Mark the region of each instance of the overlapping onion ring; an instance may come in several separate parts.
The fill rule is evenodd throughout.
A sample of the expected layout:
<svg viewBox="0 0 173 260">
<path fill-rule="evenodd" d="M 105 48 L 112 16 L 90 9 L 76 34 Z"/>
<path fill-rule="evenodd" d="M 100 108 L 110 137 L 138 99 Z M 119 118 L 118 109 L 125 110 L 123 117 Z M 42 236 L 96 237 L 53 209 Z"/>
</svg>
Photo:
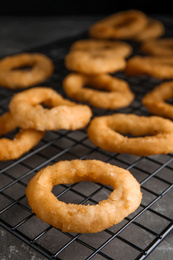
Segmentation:
<svg viewBox="0 0 173 260">
<path fill-rule="evenodd" d="M 142 197 L 139 184 L 129 171 L 107 163 L 97 160 L 73 160 L 69 161 L 61 161 L 53 165 L 48 166 L 37 173 L 30 181 L 26 190 L 26 194 L 29 204 L 36 216 L 45 222 L 65 232 L 86 233 L 94 233 L 99 232 L 121 221 L 132 212 L 135 211 L 140 204 Z M 70 184 L 82 181 L 97 182 L 106 185 L 111 185 L 114 189 L 108 198 L 99 202 L 97 205 L 87 205 L 66 203 L 57 199 L 51 191 L 54 185 L 63 184 Z"/>
<path fill-rule="evenodd" d="M 43 82 L 52 75 L 54 68 L 54 66 L 50 58 L 40 53 L 20 53 L 22 54 L 11 55 L 13 56 L 8 56 L 0 60 L 0 85 L 7 88 L 13 89 L 17 89 L 26 88 Z M 21 67 L 25 67 L 29 67 L 29 69 L 21 69 Z"/>
<path fill-rule="evenodd" d="M 16 134 L 14 139 L 13 140 L 8 138 L 2 137 L 0 140 L 0 160 L 3 161 L 16 159 L 20 157 L 25 153 L 29 151 L 31 148 L 38 144 L 39 140 L 40 141 L 44 134 L 44 132 L 38 131 L 31 129 L 26 130 L 20 129 L 20 131 Z M 10 112 L 7 112 L 1 116 L 0 117 L 0 134 L 1 136 L 13 131 L 17 128 L 18 128 L 16 122 L 15 122 L 13 117 Z"/>
<path fill-rule="evenodd" d="M 65 67 L 69 70 L 85 74 L 90 74 L 90 75 L 94 74 L 109 73 L 115 73 L 115 72 L 123 70 L 125 68 L 126 64 L 125 58 L 117 54 L 115 51 L 111 50 L 103 50 L 95 49 L 90 51 L 78 50 L 70 51 L 65 57 L 64 64 L 65 62 Z"/>
<path fill-rule="evenodd" d="M 92 51 L 97 50 L 106 53 L 106 51 L 110 52 L 111 51 L 115 53 L 116 55 L 121 56 L 126 58 L 127 57 L 131 54 L 133 50 L 131 45 L 125 42 L 121 41 L 100 40 L 94 39 L 82 39 L 84 40 L 79 40 L 75 42 L 71 45 L 70 51 L 77 50 L 88 51 Z"/>
<path fill-rule="evenodd" d="M 143 116 L 139 116 L 134 114 L 116 114 L 112 114 L 112 115 L 97 117 L 92 120 L 88 128 L 88 137 L 94 144 L 103 149 L 106 150 L 119 153 L 126 153 L 136 155 L 145 156 L 157 154 L 165 154 L 173 152 L 173 123 L 171 120 L 156 116 L 147 117 Z M 133 137 L 124 136 L 130 133 Z"/>
<path fill-rule="evenodd" d="M 141 46 L 141 49 L 143 53 L 156 56 L 161 56 L 166 57 L 173 56 L 173 38 L 160 38 L 162 39 L 157 39 L 144 42 Z"/>
<path fill-rule="evenodd" d="M 148 21 L 146 25 L 141 32 L 137 33 L 136 37 L 135 35 L 133 39 L 139 42 L 149 41 L 153 39 L 157 39 L 157 38 L 162 36 L 165 32 L 165 28 L 162 22 L 158 20 L 151 18 L 148 17 Z"/>
<path fill-rule="evenodd" d="M 132 76 L 148 75 L 159 79 L 169 79 L 173 78 L 173 56 L 171 57 L 166 57 L 146 56 L 142 56 L 136 55 L 134 56 L 128 60 L 126 65 L 125 72 L 127 75 Z"/>
<path fill-rule="evenodd" d="M 154 89 L 145 95 L 142 100 L 143 105 L 152 113 L 157 115 L 173 119 L 173 107 L 172 105 L 165 102 L 167 100 L 168 100 L 173 97 L 173 81 L 168 81 L 163 83 L 162 83 L 154 88 Z"/>
<path fill-rule="evenodd" d="M 89 29 L 89 33 L 90 37 L 101 39 L 131 39 L 139 32 L 143 30 L 143 29 L 146 25 L 148 21 L 147 16 L 142 12 L 138 10 L 126 10 L 128 11 L 123 11 L 115 13 L 93 24 Z"/>
<path fill-rule="evenodd" d="M 28 89 L 14 95 L 11 100 L 9 106 L 12 114 L 18 125 L 24 129 L 30 128 L 39 130 L 43 131 L 48 130 L 60 130 L 58 129 L 74 130 L 82 128 L 86 126 L 90 119 L 92 112 L 88 105 L 80 105 L 65 99 L 53 89 L 48 87 L 36 87 L 34 88 Z M 42 106 L 42 104 L 47 105 L 50 109 Z"/>
<path fill-rule="evenodd" d="M 71 73 L 65 77 L 63 81 L 63 87 L 66 93 L 69 97 L 81 102 L 87 102 L 94 107 L 110 109 L 116 109 L 128 106 L 133 100 L 135 96 L 131 90 L 127 82 L 107 74 L 101 74 L 93 76 L 89 76 L 75 73 Z M 95 87 L 93 89 L 87 87 L 87 86 Z M 106 89 L 108 92 L 101 91 Z"/>
</svg>

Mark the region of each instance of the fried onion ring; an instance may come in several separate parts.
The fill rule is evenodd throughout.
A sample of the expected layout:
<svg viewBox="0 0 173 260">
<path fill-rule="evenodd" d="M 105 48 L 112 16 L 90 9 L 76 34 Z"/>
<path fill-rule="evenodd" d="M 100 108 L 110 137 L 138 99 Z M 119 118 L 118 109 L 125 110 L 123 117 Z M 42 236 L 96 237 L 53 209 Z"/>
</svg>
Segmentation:
<svg viewBox="0 0 173 260">
<path fill-rule="evenodd" d="M 147 117 L 143 116 L 139 116 L 132 114 L 112 114 L 114 115 L 104 116 L 98 117 L 93 119 L 90 124 L 87 131 L 89 139 L 96 145 L 102 149 L 114 152 L 121 153 L 126 153 L 136 155 L 145 156 L 157 154 L 165 154 L 173 152 L 173 125 L 172 121 L 156 116 Z M 130 133 L 133 137 L 123 136 Z"/>
<path fill-rule="evenodd" d="M 90 75 L 94 74 L 109 73 L 114 73 L 118 71 L 122 70 L 125 68 L 126 64 L 125 58 L 116 54 L 114 51 L 110 50 L 100 50 L 96 49 L 94 50 L 86 51 L 78 50 L 70 51 L 65 57 L 65 65 L 67 69 L 73 71 L 85 74 L 90 74 Z"/>
<path fill-rule="evenodd" d="M 22 54 L 18 54 L 11 56 L 10 56 L 3 58 L 0 62 L 0 86 L 12 89 L 17 89 L 26 88 L 43 82 L 52 75 L 54 67 L 52 62 L 51 59 L 44 55 L 39 53 L 33 53 L 35 54 L 27 53 L 20 53 Z M 28 69 L 23 69 L 25 70 L 19 69 L 24 66 L 28 66 L 30 68 Z"/>
<path fill-rule="evenodd" d="M 16 159 L 20 157 L 25 153 L 27 152 L 33 147 L 38 144 L 39 140 L 40 141 L 44 134 L 44 132 L 29 129 L 27 130 L 20 129 L 20 131 L 16 134 L 14 139 L 13 140 L 4 137 L 0 139 L 0 160 L 3 161 L 12 160 Z M 0 134 L 1 136 L 13 131 L 17 128 L 16 122 L 14 121 L 13 117 L 10 112 L 7 112 L 1 116 L 0 119 Z"/>
<path fill-rule="evenodd" d="M 173 57 L 166 57 L 146 56 L 142 56 L 136 55 L 128 60 L 127 63 L 125 70 L 125 73 L 130 76 L 148 75 L 159 79 L 169 79 L 173 78 Z"/>
<path fill-rule="evenodd" d="M 106 51 L 113 51 L 116 55 L 121 56 L 126 58 L 127 57 L 132 53 L 132 49 L 131 45 L 125 42 L 119 41 L 100 40 L 94 39 L 86 39 L 84 40 L 79 40 L 75 42 L 72 44 L 70 49 L 71 51 L 75 50 L 90 51 L 97 50 L 106 53 Z"/>
<path fill-rule="evenodd" d="M 26 193 L 30 207 L 37 217 L 43 221 L 55 227 L 60 229 L 64 232 L 87 233 L 94 233 L 99 232 L 116 224 L 121 221 L 132 212 L 136 210 L 140 204 L 142 197 L 139 184 L 130 172 L 126 170 L 110 164 L 97 160 L 73 160 L 69 161 L 61 161 L 53 165 L 48 166 L 40 171 L 32 178 L 27 186 Z M 83 181 L 99 182 L 104 185 L 112 185 L 113 190 L 109 197 L 95 205 L 87 205 L 66 203 L 57 199 L 51 191 L 54 185 L 63 184 L 76 183 Z"/>
<path fill-rule="evenodd" d="M 163 38 L 161 39 L 157 39 L 144 42 L 141 46 L 141 49 L 143 53 L 156 56 L 160 56 L 167 57 L 172 56 L 173 58 L 173 39 L 171 38 Z"/>
<path fill-rule="evenodd" d="M 131 90 L 127 82 L 123 80 L 119 79 L 107 74 L 102 74 L 94 76 L 89 76 L 73 73 L 71 73 L 65 77 L 63 81 L 63 87 L 66 93 L 69 97 L 81 102 L 87 102 L 94 107 L 110 109 L 116 109 L 128 106 L 134 99 L 134 95 Z M 91 86 L 97 89 L 92 89 L 83 86 Z M 101 90 L 106 90 L 109 92 L 104 92 Z"/>
<path fill-rule="evenodd" d="M 90 37 L 101 39 L 132 39 L 138 32 L 142 31 L 145 27 L 147 23 L 148 20 L 146 15 L 142 12 L 138 10 L 126 10 L 128 11 L 124 11 L 118 12 L 107 17 L 93 24 L 89 29 L 89 33 Z"/>
<path fill-rule="evenodd" d="M 137 34 L 134 38 L 135 41 L 142 42 L 150 40 L 156 39 L 164 34 L 165 30 L 165 28 L 163 24 L 158 20 L 152 18 L 148 18 L 148 23 L 147 21 L 146 27 L 144 27 L 142 31 L 138 33 Z"/>
<path fill-rule="evenodd" d="M 165 82 L 157 86 L 151 91 L 145 95 L 142 101 L 143 105 L 152 113 L 157 115 L 173 119 L 173 107 L 172 105 L 165 102 L 167 100 L 168 100 L 173 97 L 173 81 L 168 81 L 170 82 Z"/>
<path fill-rule="evenodd" d="M 36 88 L 29 89 L 19 93 L 15 94 L 12 98 L 9 105 L 11 112 L 18 125 L 24 129 L 30 128 L 35 129 L 42 131 L 49 130 L 60 130 L 58 129 L 74 130 L 82 128 L 86 126 L 92 116 L 92 112 L 88 105 L 80 105 L 65 99 L 59 94 L 54 90 L 48 87 L 34 87 Z M 50 109 L 42 107 L 42 103 L 43 104 L 51 108 Z"/>
</svg>

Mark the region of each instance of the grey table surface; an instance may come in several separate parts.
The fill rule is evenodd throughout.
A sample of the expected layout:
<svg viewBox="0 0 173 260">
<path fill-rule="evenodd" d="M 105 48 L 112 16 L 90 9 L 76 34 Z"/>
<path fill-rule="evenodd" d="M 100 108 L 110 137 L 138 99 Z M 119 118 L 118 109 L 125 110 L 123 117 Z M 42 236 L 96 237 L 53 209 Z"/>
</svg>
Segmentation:
<svg viewBox="0 0 173 260">
<path fill-rule="evenodd" d="M 75 17 L 71 16 L 69 17 L 0 17 L 0 56 L 10 55 L 16 52 L 19 52 L 28 48 L 36 47 L 56 40 L 64 38 L 68 36 L 73 36 L 78 34 L 88 29 L 91 24 L 101 18 L 98 16 L 79 16 Z M 11 259 L 15 260 L 22 259 L 28 260 L 33 259 L 42 260 L 46 258 L 4 229 L 0 227 L 0 259 L 3 260 Z M 173 233 L 169 233 L 169 234 L 147 258 L 149 260 L 153 259 L 162 260 L 169 260 L 173 259 Z"/>
</svg>

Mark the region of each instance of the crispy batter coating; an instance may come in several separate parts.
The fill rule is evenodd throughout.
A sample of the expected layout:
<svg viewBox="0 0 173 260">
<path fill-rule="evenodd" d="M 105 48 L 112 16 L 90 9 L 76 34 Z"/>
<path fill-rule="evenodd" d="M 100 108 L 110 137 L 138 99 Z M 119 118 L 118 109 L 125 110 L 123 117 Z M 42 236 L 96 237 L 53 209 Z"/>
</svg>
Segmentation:
<svg viewBox="0 0 173 260">
<path fill-rule="evenodd" d="M 103 116 L 97 117 L 92 120 L 88 128 L 88 136 L 93 143 L 98 146 L 105 150 L 120 153 L 127 153 L 135 155 L 145 156 L 157 154 L 165 154 L 173 152 L 173 121 L 156 116 L 149 117 L 134 115 L 136 114 L 124 114 L 118 113 L 113 115 Z M 130 133 L 133 137 L 125 136 Z"/>
<path fill-rule="evenodd" d="M 101 52 L 104 51 L 106 54 L 106 51 L 110 51 L 110 50 L 116 54 L 116 55 L 121 56 L 126 58 L 127 57 L 131 54 L 133 50 L 131 45 L 125 42 L 117 40 L 101 40 L 89 38 L 90 39 L 79 40 L 73 43 L 70 48 L 70 51 L 76 50 L 89 51 L 97 50 Z"/>
<path fill-rule="evenodd" d="M 143 30 L 146 25 L 148 21 L 147 16 L 142 12 L 138 10 L 135 10 L 131 9 L 133 10 L 128 10 L 115 13 L 93 24 L 89 29 L 89 35 L 94 38 L 103 39 L 133 39 L 134 36 L 138 33 Z"/>
<path fill-rule="evenodd" d="M 15 136 L 13 140 L 3 137 L 0 140 L 0 160 L 3 161 L 16 159 L 20 157 L 25 153 L 27 152 L 33 147 L 40 141 L 44 134 L 44 132 L 39 131 L 31 129 L 26 130 L 20 129 L 20 130 Z M 10 112 L 7 112 L 1 116 L 0 119 L 0 135 L 4 135 L 16 129 L 17 125 L 13 117 Z"/>
<path fill-rule="evenodd" d="M 151 41 L 149 40 L 157 39 L 162 36 L 165 32 L 165 28 L 162 22 L 158 20 L 151 18 L 148 17 L 148 21 L 146 25 L 143 29 L 143 30 L 137 33 L 135 37 L 134 35 L 134 40 L 140 42 Z"/>
<path fill-rule="evenodd" d="M 54 68 L 54 66 L 50 58 L 40 53 L 20 53 L 22 54 L 11 55 L 13 56 L 8 56 L 0 60 L 0 85 L 7 88 L 14 89 L 20 89 L 29 87 L 43 82 L 52 75 Z M 21 69 L 21 67 L 25 67 L 29 67 L 29 69 Z"/>
<path fill-rule="evenodd" d="M 116 224 L 123 220 L 124 218 L 137 209 L 140 204 L 142 197 L 139 184 L 129 171 L 101 161 L 95 160 L 74 160 L 70 161 L 61 161 L 53 165 L 46 167 L 36 174 L 30 181 L 26 190 L 26 194 L 29 204 L 36 216 L 45 222 L 52 225 L 57 228 L 59 228 L 64 232 L 87 233 L 94 233 L 99 232 Z M 62 201 L 60 201 L 55 197 L 51 191 L 54 185 L 63 184 L 70 184 L 75 183 L 85 181 L 97 182 L 106 185 L 112 185 L 113 190 L 109 197 L 95 205 L 67 204 Z"/>
<path fill-rule="evenodd" d="M 102 74 L 93 76 L 89 75 L 89 76 L 83 74 L 71 73 L 65 77 L 63 81 L 63 87 L 67 95 L 75 100 L 82 102 L 87 102 L 91 105 L 100 108 L 112 109 L 116 109 L 128 106 L 133 100 L 135 96 L 131 90 L 127 82 L 107 74 Z M 92 89 L 87 87 L 88 86 L 94 87 Z M 102 91 L 106 90 L 107 92 Z"/>
<path fill-rule="evenodd" d="M 114 73 L 118 71 L 120 71 L 124 69 L 126 65 L 126 61 L 125 58 L 120 55 L 117 55 L 115 51 L 109 50 L 104 50 L 95 49 L 88 51 L 78 50 L 70 51 L 65 57 L 65 58 L 64 62 L 67 69 L 73 71 L 85 74 L 89 74 L 91 75 L 95 74 L 108 73 Z"/>
<path fill-rule="evenodd" d="M 173 81 L 167 81 L 163 83 L 162 83 L 154 88 L 154 89 L 145 95 L 142 100 L 143 105 L 152 113 L 157 115 L 172 119 L 173 119 L 173 107 L 172 105 L 165 102 L 167 100 L 168 100 L 173 97 Z"/>
<path fill-rule="evenodd" d="M 143 56 L 135 55 L 127 61 L 125 71 L 124 71 L 127 75 L 132 76 L 148 75 L 159 79 L 169 79 L 173 78 L 173 56 L 167 57 L 146 56 Z"/>
<path fill-rule="evenodd" d="M 30 128 L 35 129 L 42 131 L 51 130 L 57 130 L 61 129 L 72 130 L 83 128 L 87 125 L 92 115 L 91 109 L 86 105 L 80 105 L 65 99 L 53 89 L 48 87 L 33 87 L 35 88 L 28 89 L 14 95 L 11 100 L 9 106 L 10 110 L 16 121 L 18 125 L 24 129 Z M 42 104 L 47 106 L 50 108 L 43 107 Z"/>
<path fill-rule="evenodd" d="M 168 57 L 173 56 L 173 38 L 163 38 L 159 39 L 155 39 L 148 41 L 144 42 L 141 46 L 141 49 L 143 53 L 150 55 L 165 57 Z"/>
</svg>

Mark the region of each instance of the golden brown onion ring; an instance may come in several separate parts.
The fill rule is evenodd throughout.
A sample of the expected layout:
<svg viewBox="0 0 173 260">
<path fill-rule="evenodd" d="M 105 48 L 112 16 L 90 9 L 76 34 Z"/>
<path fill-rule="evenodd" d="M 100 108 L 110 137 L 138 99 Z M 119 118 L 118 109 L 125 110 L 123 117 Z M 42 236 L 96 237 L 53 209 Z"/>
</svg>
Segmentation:
<svg viewBox="0 0 173 260">
<path fill-rule="evenodd" d="M 117 55 L 114 51 L 110 50 L 104 50 L 94 49 L 96 50 L 85 51 L 81 50 L 77 50 L 71 51 L 65 56 L 65 65 L 67 69 L 75 72 L 92 75 L 94 74 L 111 73 L 115 73 L 115 72 L 123 70 L 125 68 L 126 64 L 125 58 L 120 55 Z"/>
<path fill-rule="evenodd" d="M 157 38 L 162 36 L 163 35 L 165 31 L 165 27 L 164 27 L 163 23 L 158 20 L 152 18 L 148 18 L 148 21 L 146 25 L 143 29 L 143 30 L 138 33 L 137 34 L 134 38 L 135 41 L 142 42 L 149 41 Z"/>
<path fill-rule="evenodd" d="M 125 73 L 130 76 L 134 76 L 147 75 L 160 79 L 169 79 L 173 78 L 173 57 L 166 57 L 146 56 L 141 56 L 138 55 L 134 56 L 127 61 L 127 64 L 125 69 Z"/>
<path fill-rule="evenodd" d="M 135 115 L 136 114 L 111 114 L 113 115 L 103 116 L 97 117 L 92 120 L 88 128 L 88 136 L 91 141 L 97 146 L 109 151 L 120 153 L 127 153 L 136 155 L 145 156 L 157 154 L 165 154 L 173 152 L 173 122 L 167 119 L 155 116 L 148 117 Z M 128 137 L 127 134 L 130 134 L 134 137 Z"/>
<path fill-rule="evenodd" d="M 141 46 L 141 49 L 143 53 L 150 55 L 152 55 L 160 57 L 168 57 L 173 56 L 173 38 L 163 38 L 161 39 L 157 39 L 144 42 Z"/>
<path fill-rule="evenodd" d="M 75 100 L 82 102 L 87 102 L 91 105 L 100 108 L 112 109 L 116 109 L 128 106 L 132 102 L 135 97 L 126 81 L 122 80 L 107 74 L 103 74 L 92 76 L 88 76 L 83 74 L 71 73 L 65 77 L 63 81 L 63 87 L 67 95 Z M 93 89 L 87 87 L 87 86 L 95 87 Z M 103 90 L 109 91 L 105 93 Z"/>
<path fill-rule="evenodd" d="M 121 56 L 125 58 L 129 56 L 132 52 L 132 46 L 129 44 L 125 42 L 121 41 L 100 40 L 94 39 L 87 39 L 83 40 L 79 40 L 73 43 L 70 48 L 70 51 L 78 50 L 87 51 L 91 51 L 98 50 L 98 51 L 106 53 L 106 51 L 110 52 L 110 50 L 115 54 L 118 56 Z"/>
<path fill-rule="evenodd" d="M 172 119 L 173 119 L 173 107 L 172 105 L 165 102 L 167 100 L 168 100 L 173 97 L 173 81 L 169 81 L 162 83 L 154 88 L 154 89 L 145 95 L 142 100 L 143 105 L 152 113 L 157 115 Z"/>
<path fill-rule="evenodd" d="M 142 12 L 138 10 L 132 10 L 123 11 L 115 13 L 93 24 L 89 29 L 89 33 L 90 37 L 101 39 L 133 39 L 135 35 L 144 29 L 148 21 L 147 16 Z"/>
<path fill-rule="evenodd" d="M 20 89 L 29 87 L 43 82 L 52 75 L 54 68 L 54 66 L 50 58 L 40 53 L 20 53 L 22 54 L 11 55 L 13 56 L 8 56 L 0 60 L 0 85 L 7 88 L 14 89 Z M 21 69 L 21 67 L 29 67 L 29 69 Z"/>
<path fill-rule="evenodd" d="M 139 184 L 129 171 L 123 169 L 105 162 L 94 160 L 73 160 L 71 161 L 61 161 L 53 165 L 46 167 L 36 174 L 30 181 L 26 190 L 26 194 L 29 204 L 36 216 L 45 222 L 52 225 L 57 228 L 60 228 L 63 232 L 92 233 L 96 233 L 112 226 L 113 225 L 118 223 L 131 213 L 136 210 L 140 204 L 142 197 Z M 114 189 L 108 198 L 99 202 L 99 203 L 95 205 L 67 204 L 64 202 L 57 199 L 51 191 L 54 185 L 63 184 L 70 184 L 75 183 L 85 181 L 97 182 L 106 185 L 111 185 Z"/>
<path fill-rule="evenodd" d="M 25 153 L 29 151 L 31 148 L 38 144 L 39 140 L 40 141 L 44 134 L 44 132 L 39 131 L 31 129 L 27 129 L 27 130 L 20 129 L 20 131 L 15 135 L 14 139 L 10 139 L 3 136 L 0 140 L 0 160 L 3 161 L 16 159 L 20 157 Z M 7 112 L 1 116 L 0 119 L 0 135 L 4 135 L 18 128 L 16 123 L 13 118 L 13 117 L 10 112 Z"/>
<path fill-rule="evenodd" d="M 36 88 L 29 89 L 19 93 L 15 94 L 12 98 L 9 105 L 11 112 L 18 125 L 24 129 L 30 128 L 35 129 L 42 131 L 51 130 L 57 130 L 61 129 L 72 130 L 83 128 L 87 125 L 92 115 L 91 109 L 86 105 L 80 105 L 65 99 L 53 89 L 48 87 L 34 87 Z M 49 108 L 42 107 L 42 103 L 43 104 L 49 107 Z"/>
</svg>

